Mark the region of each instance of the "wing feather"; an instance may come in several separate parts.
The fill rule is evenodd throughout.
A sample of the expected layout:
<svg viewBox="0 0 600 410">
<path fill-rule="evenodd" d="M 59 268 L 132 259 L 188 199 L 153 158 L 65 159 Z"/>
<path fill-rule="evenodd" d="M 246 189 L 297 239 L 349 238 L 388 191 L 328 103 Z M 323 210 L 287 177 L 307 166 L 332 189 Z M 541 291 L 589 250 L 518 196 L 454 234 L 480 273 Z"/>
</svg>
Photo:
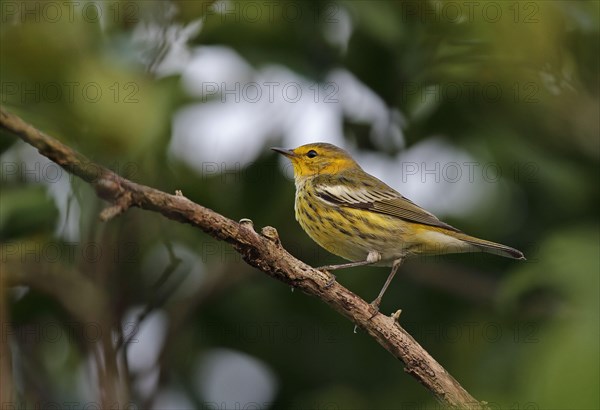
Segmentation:
<svg viewBox="0 0 600 410">
<path fill-rule="evenodd" d="M 376 181 L 383 186 L 371 189 L 363 188 L 356 188 L 340 184 L 315 184 L 314 187 L 317 197 L 326 202 L 332 205 L 365 210 L 399 218 L 409 222 L 419 223 L 442 228 L 456 232 L 460 232 L 459 230 L 441 221 L 434 215 L 420 207 L 380 181 Z"/>
</svg>

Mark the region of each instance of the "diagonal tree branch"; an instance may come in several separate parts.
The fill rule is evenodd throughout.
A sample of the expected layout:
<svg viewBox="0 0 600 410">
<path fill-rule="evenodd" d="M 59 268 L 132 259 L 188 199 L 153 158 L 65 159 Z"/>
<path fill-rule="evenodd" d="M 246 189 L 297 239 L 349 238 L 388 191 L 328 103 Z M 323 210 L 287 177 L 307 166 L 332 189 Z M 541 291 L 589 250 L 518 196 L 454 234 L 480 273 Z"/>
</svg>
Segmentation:
<svg viewBox="0 0 600 410">
<path fill-rule="evenodd" d="M 101 213 L 101 219 L 106 220 L 124 212 L 132 206 L 160 213 L 170 219 L 197 227 L 216 239 L 230 243 L 246 262 L 270 276 L 318 298 L 363 329 L 392 355 L 404 363 L 404 370 L 428 389 L 441 404 L 453 408 L 487 408 L 486 403 L 477 401 L 398 324 L 396 316 L 389 317 L 379 313 L 373 316 L 368 303 L 336 282 L 330 285 L 328 275 L 309 266 L 291 255 L 282 247 L 275 229 L 267 226 L 259 233 L 255 232 L 251 220 L 234 221 L 189 200 L 180 194 L 173 195 L 133 182 L 118 175 L 106 168 L 93 163 L 85 157 L 0 107 L 0 126 L 35 147 L 42 154 L 92 185 L 99 196 L 113 204 Z"/>
</svg>

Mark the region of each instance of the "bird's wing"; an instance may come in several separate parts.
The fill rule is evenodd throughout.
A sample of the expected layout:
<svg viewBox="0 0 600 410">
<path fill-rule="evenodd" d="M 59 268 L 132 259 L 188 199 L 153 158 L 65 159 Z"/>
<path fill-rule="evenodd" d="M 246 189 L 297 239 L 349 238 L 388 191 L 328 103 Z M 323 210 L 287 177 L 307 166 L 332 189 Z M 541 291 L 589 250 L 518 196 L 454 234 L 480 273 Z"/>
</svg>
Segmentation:
<svg viewBox="0 0 600 410">
<path fill-rule="evenodd" d="M 442 228 L 457 232 L 461 231 L 441 221 L 434 215 L 420 207 L 380 181 L 376 180 L 372 187 L 355 187 L 329 180 L 327 183 L 315 183 L 314 187 L 317 197 L 331 205 L 359 209 L 391 216 L 399 218 L 409 222 L 419 223 Z"/>
</svg>

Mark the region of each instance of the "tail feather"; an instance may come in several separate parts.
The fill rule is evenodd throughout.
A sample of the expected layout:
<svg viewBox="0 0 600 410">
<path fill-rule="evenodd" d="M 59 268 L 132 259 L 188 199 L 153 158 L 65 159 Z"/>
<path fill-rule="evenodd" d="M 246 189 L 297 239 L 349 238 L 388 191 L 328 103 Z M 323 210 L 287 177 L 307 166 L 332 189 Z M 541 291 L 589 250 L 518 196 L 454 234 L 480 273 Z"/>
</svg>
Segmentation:
<svg viewBox="0 0 600 410">
<path fill-rule="evenodd" d="M 521 251 L 508 246 L 493 242 L 477 238 L 462 234 L 464 235 L 454 235 L 458 238 L 469 244 L 474 246 L 484 252 L 498 255 L 515 259 L 524 260 L 526 259 Z"/>
</svg>

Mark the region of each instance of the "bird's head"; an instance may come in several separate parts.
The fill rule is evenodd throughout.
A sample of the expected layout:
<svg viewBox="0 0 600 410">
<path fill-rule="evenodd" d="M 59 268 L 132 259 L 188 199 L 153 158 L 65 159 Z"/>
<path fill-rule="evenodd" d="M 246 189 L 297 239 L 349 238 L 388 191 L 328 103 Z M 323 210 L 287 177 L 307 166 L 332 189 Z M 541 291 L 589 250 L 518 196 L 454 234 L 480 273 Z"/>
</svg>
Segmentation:
<svg viewBox="0 0 600 410">
<path fill-rule="evenodd" d="M 311 143 L 290 150 L 281 148 L 271 148 L 272 150 L 281 154 L 289 158 L 293 164 L 295 178 L 300 178 L 326 174 L 336 174 L 347 169 L 360 168 L 359 166 L 346 151 L 334 145 L 326 143 Z"/>
</svg>

